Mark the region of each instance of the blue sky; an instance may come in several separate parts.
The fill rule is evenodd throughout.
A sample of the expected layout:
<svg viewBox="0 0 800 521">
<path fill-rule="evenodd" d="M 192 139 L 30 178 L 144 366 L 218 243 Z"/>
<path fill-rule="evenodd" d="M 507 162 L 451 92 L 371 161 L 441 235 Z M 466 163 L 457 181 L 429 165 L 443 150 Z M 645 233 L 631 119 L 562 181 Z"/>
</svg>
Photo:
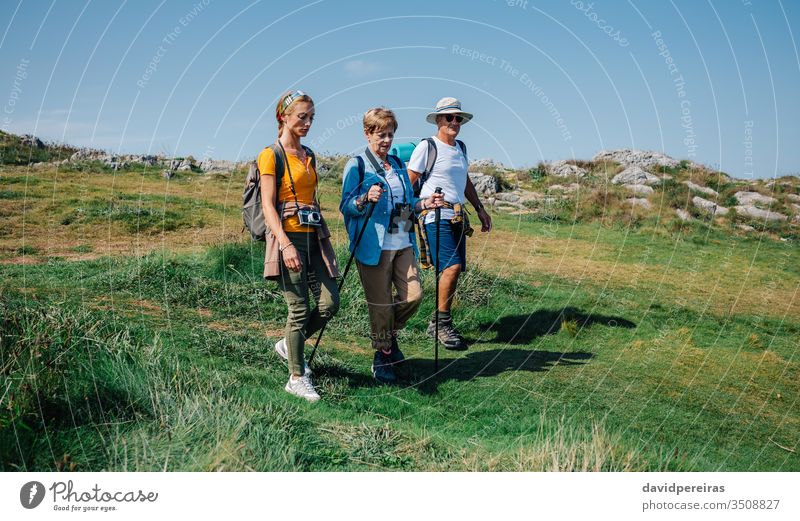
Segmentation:
<svg viewBox="0 0 800 521">
<path fill-rule="evenodd" d="M 307 91 L 316 101 L 317 117 L 307 143 L 321 152 L 351 153 L 365 145 L 359 119 L 366 109 L 380 104 L 395 109 L 399 120 L 398 141 L 429 135 L 434 128 L 423 119 L 439 97 L 455 95 L 476 118 L 461 131 L 472 158 L 490 157 L 517 168 L 559 158 L 589 158 L 602 149 L 632 147 L 662 151 L 719 168 L 738 177 L 770 177 L 800 172 L 800 60 L 798 56 L 800 4 L 786 1 L 544 1 L 524 0 L 367 2 L 330 0 L 290 2 L 198 0 L 190 1 L 7 1 L 0 3 L 1 129 L 115 151 L 248 159 L 275 138 L 274 106 L 280 93 L 294 86 Z"/>
</svg>

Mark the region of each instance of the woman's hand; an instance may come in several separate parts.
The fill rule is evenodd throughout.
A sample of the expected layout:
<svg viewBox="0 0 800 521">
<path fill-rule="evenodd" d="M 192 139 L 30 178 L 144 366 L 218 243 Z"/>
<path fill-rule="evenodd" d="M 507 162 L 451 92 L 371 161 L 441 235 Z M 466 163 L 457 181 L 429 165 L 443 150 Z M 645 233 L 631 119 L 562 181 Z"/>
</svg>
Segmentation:
<svg viewBox="0 0 800 521">
<path fill-rule="evenodd" d="M 281 251 L 283 259 L 285 265 L 290 271 L 297 272 L 301 271 L 301 263 L 299 255 L 294 245 L 289 241 L 285 247 L 281 246 Z"/>
<path fill-rule="evenodd" d="M 384 192 L 383 188 L 380 184 L 376 184 L 371 187 L 367 193 L 367 202 L 377 203 Z"/>
<path fill-rule="evenodd" d="M 429 198 L 425 200 L 425 205 L 426 209 L 430 209 L 444 206 L 444 195 L 446 194 L 439 192 L 441 193 L 433 193 Z"/>
</svg>

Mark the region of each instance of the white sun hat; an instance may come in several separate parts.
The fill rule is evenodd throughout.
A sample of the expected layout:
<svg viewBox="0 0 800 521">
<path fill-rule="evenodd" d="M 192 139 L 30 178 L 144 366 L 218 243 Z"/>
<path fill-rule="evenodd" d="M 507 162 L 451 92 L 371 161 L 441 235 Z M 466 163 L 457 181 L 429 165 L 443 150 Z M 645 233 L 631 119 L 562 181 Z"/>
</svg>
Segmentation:
<svg viewBox="0 0 800 521">
<path fill-rule="evenodd" d="M 464 124 L 472 119 L 473 115 L 465 112 L 461 110 L 461 103 L 458 99 L 450 97 L 445 97 L 438 101 L 434 110 L 426 115 L 426 121 L 432 124 L 436 124 L 436 118 L 438 115 L 453 114 L 458 114 L 462 116 Z"/>
</svg>

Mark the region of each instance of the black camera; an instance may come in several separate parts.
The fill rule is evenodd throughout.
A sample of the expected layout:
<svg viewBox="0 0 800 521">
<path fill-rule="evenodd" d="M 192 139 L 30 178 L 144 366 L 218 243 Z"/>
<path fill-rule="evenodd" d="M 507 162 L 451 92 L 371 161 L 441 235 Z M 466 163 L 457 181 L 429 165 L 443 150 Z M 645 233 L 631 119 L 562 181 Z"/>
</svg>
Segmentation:
<svg viewBox="0 0 800 521">
<path fill-rule="evenodd" d="M 412 208 L 410 204 L 396 203 L 392 210 L 390 218 L 389 233 L 399 233 L 402 228 L 403 232 L 408 233 L 411 231 L 413 224 L 411 220 Z"/>
<path fill-rule="evenodd" d="M 313 226 L 317 227 L 321 226 L 322 221 L 322 217 L 320 212 L 315 210 L 310 210 L 307 209 L 303 210 L 298 210 L 298 218 L 301 225 Z"/>
</svg>

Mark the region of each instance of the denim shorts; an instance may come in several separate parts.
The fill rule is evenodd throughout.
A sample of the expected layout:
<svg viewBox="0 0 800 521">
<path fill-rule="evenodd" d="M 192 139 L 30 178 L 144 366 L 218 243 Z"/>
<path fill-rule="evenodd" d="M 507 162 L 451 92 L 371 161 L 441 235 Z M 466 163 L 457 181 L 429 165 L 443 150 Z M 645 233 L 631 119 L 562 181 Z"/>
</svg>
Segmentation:
<svg viewBox="0 0 800 521">
<path fill-rule="evenodd" d="M 439 273 L 451 266 L 461 264 L 461 271 L 466 271 L 466 236 L 463 235 L 463 228 L 459 225 L 454 225 L 448 220 L 441 220 L 440 224 L 441 244 L 441 250 L 439 253 Z M 438 244 L 435 221 L 425 225 L 433 265 L 436 266 L 436 259 Z"/>
</svg>

